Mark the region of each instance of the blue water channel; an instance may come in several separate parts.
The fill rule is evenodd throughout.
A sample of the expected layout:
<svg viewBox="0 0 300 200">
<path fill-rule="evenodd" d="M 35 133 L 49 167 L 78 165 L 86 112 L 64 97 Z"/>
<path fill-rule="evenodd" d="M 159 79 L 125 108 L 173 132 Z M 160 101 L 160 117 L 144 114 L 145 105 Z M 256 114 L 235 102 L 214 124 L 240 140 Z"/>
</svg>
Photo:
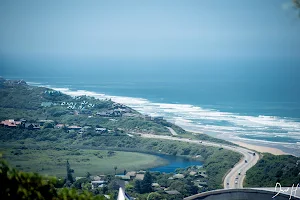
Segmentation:
<svg viewBox="0 0 300 200">
<path fill-rule="evenodd" d="M 176 172 L 174 171 L 178 168 L 187 168 L 187 167 L 196 165 L 198 166 L 202 166 L 203 164 L 202 162 L 185 158 L 173 156 L 167 155 L 156 155 L 168 161 L 168 164 L 166 165 L 153 168 L 150 168 L 149 171 L 157 171 L 163 173 L 169 173 Z"/>
</svg>

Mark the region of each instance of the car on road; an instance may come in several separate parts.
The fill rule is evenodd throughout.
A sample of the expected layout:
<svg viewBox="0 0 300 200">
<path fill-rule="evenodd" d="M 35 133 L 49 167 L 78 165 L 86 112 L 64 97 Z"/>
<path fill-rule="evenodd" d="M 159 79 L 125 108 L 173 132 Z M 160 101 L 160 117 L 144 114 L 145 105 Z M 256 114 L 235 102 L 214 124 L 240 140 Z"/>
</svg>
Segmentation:
<svg viewBox="0 0 300 200">
<path fill-rule="evenodd" d="M 245 164 L 246 163 L 249 161 L 245 160 Z"/>
<path fill-rule="evenodd" d="M 227 185 L 229 185 L 229 182 L 227 182 Z"/>
<path fill-rule="evenodd" d="M 239 182 L 235 181 L 235 185 L 236 184 Z"/>
<path fill-rule="evenodd" d="M 238 175 L 241 175 L 241 172 L 239 172 Z"/>
</svg>

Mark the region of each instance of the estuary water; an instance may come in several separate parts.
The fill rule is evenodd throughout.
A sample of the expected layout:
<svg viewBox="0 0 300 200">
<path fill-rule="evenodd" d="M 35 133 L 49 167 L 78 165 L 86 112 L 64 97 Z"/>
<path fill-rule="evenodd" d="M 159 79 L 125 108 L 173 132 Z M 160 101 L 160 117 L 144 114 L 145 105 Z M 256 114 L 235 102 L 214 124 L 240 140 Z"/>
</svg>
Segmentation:
<svg viewBox="0 0 300 200">
<path fill-rule="evenodd" d="M 180 157 L 176 156 L 164 155 L 156 155 L 159 156 L 159 157 L 168 161 L 168 164 L 166 165 L 153 168 L 147 169 L 150 171 L 156 172 L 155 171 L 163 173 L 174 173 L 176 169 L 181 168 L 186 168 L 190 166 L 201 166 L 203 165 L 202 162 L 185 158 Z"/>
</svg>

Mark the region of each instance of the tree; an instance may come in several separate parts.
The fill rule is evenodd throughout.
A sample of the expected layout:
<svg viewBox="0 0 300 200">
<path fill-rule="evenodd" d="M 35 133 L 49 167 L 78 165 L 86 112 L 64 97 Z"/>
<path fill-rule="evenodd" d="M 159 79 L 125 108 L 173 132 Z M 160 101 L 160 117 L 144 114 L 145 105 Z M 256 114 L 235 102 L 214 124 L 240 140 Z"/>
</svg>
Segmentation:
<svg viewBox="0 0 300 200">
<path fill-rule="evenodd" d="M 90 178 L 91 175 L 90 172 L 87 172 L 86 174 L 86 178 Z"/>
<path fill-rule="evenodd" d="M 68 129 L 66 125 L 65 125 L 62 127 L 63 131 L 67 133 L 68 131 Z"/>
<path fill-rule="evenodd" d="M 44 129 L 49 128 L 54 128 L 54 127 L 53 123 L 46 122 L 43 127 Z"/>
<path fill-rule="evenodd" d="M 78 180 L 73 183 L 72 187 L 75 187 L 77 189 L 82 189 L 83 184 L 85 183 L 89 183 L 91 181 L 87 178 L 82 178 Z"/>
<path fill-rule="evenodd" d="M 46 199 L 53 199 L 50 197 L 56 196 L 57 194 L 53 184 L 54 184 L 55 180 L 54 179 L 48 180 L 45 179 L 39 175 L 35 173 L 26 173 L 20 172 L 14 169 L 11 169 L 5 162 L 1 160 L 0 163 L 0 193 L 1 199 L 42 199 L 43 196 Z"/>
<path fill-rule="evenodd" d="M 151 192 L 153 193 L 149 193 L 148 197 L 147 195 L 147 200 L 162 200 L 163 198 L 161 194 L 160 196 L 160 194 L 156 192 Z"/>
<path fill-rule="evenodd" d="M 108 185 L 108 189 L 111 190 L 118 190 L 120 186 L 117 181 L 118 180 L 112 180 Z"/>
<path fill-rule="evenodd" d="M 142 193 L 141 188 L 141 181 L 140 180 L 136 180 L 134 186 L 134 190 L 138 193 Z"/>
<path fill-rule="evenodd" d="M 74 172 L 73 168 L 72 170 L 69 163 L 67 159 L 66 169 L 67 171 L 66 184 L 67 186 L 71 186 L 69 185 L 72 184 L 74 181 L 74 177 L 73 179 L 72 173 L 74 173 Z"/>
<path fill-rule="evenodd" d="M 144 178 L 141 182 L 141 193 L 147 193 L 152 192 L 152 177 L 149 171 L 148 170 L 145 174 Z"/>
<path fill-rule="evenodd" d="M 182 181 L 177 180 L 173 182 L 172 183 L 169 188 L 173 190 L 176 190 L 180 192 L 183 192 L 185 188 L 185 183 Z"/>
<path fill-rule="evenodd" d="M 102 193 L 105 194 L 108 192 L 108 188 L 109 187 L 105 186 L 103 187 L 102 188 Z"/>
</svg>

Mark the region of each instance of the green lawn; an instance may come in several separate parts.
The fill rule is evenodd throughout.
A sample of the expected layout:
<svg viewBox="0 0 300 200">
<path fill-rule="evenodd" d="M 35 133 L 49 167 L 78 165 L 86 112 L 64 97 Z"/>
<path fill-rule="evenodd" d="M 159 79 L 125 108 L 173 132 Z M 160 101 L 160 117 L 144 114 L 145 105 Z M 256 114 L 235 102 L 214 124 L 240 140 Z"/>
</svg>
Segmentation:
<svg viewBox="0 0 300 200">
<path fill-rule="evenodd" d="M 127 171 L 144 169 L 165 164 L 166 161 L 157 156 L 147 154 L 131 152 L 113 151 L 116 152 L 110 155 L 107 150 L 52 150 L 54 149 L 46 150 L 42 150 L 24 149 L 20 150 L 10 149 L 5 149 L 1 148 L 0 152 L 3 152 L 3 156 L 12 166 L 25 171 L 32 172 L 36 172 L 47 175 L 64 176 L 66 175 L 66 161 L 69 160 L 70 165 L 75 171 L 74 176 L 84 176 L 89 171 L 92 175 L 99 174 L 107 174 L 109 173 L 114 174 L 114 166 L 117 166 L 117 173 L 123 173 L 125 168 Z"/>
</svg>

